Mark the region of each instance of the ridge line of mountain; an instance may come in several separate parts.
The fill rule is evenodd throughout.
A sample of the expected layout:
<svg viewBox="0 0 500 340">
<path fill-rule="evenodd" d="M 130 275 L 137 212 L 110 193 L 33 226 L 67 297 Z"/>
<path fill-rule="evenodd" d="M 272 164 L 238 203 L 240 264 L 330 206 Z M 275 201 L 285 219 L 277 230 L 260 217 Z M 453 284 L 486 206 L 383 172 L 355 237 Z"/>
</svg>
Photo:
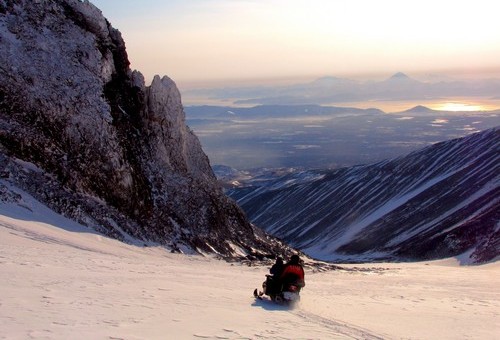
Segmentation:
<svg viewBox="0 0 500 340">
<path fill-rule="evenodd" d="M 500 232 L 498 228 L 500 208 L 500 126 L 461 138 L 442 142 L 394 159 L 371 164 L 332 170 L 315 170 L 292 173 L 266 181 L 247 181 L 247 186 L 227 190 L 228 194 L 240 204 L 254 223 L 313 257 L 329 261 L 424 260 L 455 256 L 461 256 L 464 263 L 481 263 L 497 259 L 500 255 Z"/>
</svg>

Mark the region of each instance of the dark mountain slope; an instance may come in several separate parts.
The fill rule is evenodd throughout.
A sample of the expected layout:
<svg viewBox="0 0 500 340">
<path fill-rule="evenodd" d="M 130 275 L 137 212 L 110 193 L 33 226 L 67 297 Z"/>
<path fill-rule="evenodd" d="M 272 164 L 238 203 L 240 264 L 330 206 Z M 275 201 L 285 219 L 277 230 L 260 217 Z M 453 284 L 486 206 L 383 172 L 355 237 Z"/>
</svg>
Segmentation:
<svg viewBox="0 0 500 340">
<path fill-rule="evenodd" d="M 467 252 L 473 262 L 489 261 L 500 255 L 500 129 L 496 128 L 462 138 L 436 144 L 400 158 L 375 164 L 335 170 L 311 171 L 288 175 L 264 185 L 231 190 L 229 194 L 238 201 L 253 222 L 315 257 L 332 260 L 373 260 L 377 259 L 408 260 L 433 259 L 459 255 Z"/>
</svg>

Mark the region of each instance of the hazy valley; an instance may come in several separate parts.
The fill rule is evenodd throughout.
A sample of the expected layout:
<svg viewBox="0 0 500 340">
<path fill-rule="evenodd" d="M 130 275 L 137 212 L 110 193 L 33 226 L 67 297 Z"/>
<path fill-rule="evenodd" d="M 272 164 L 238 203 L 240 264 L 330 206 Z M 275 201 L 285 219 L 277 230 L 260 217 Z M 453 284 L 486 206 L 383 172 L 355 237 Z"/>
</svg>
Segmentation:
<svg viewBox="0 0 500 340">
<path fill-rule="evenodd" d="M 215 106 L 185 106 L 187 124 L 191 127 L 200 139 L 204 150 L 209 157 L 212 165 L 220 164 L 246 170 L 264 167 L 270 168 L 291 167 L 302 169 L 317 168 L 334 168 L 371 163 L 399 156 L 438 142 L 460 137 L 500 125 L 500 111 L 439 111 L 420 106 L 401 112 L 387 113 L 377 109 L 365 109 L 312 105 L 265 105 L 247 108 Z"/>
</svg>

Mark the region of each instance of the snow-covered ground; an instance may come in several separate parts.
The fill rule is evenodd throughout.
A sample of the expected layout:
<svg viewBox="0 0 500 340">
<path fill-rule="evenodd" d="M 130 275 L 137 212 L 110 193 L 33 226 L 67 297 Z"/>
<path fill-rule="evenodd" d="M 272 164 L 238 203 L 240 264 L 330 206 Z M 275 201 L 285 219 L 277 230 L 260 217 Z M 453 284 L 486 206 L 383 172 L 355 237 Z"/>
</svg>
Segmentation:
<svg viewBox="0 0 500 340">
<path fill-rule="evenodd" d="M 499 339 L 500 333 L 500 262 L 472 267 L 458 266 L 455 260 L 424 263 L 345 265 L 346 270 L 323 272 L 306 271 L 306 285 L 299 304 L 293 309 L 278 306 L 268 301 L 256 301 L 252 296 L 253 289 L 261 284 L 268 268 L 229 263 L 199 256 L 172 254 L 159 247 L 143 247 L 128 245 L 106 238 L 53 213 L 29 197 L 24 195 L 25 207 L 10 203 L 0 203 L 0 339 L 11 339 L 261 339 Z"/>
</svg>

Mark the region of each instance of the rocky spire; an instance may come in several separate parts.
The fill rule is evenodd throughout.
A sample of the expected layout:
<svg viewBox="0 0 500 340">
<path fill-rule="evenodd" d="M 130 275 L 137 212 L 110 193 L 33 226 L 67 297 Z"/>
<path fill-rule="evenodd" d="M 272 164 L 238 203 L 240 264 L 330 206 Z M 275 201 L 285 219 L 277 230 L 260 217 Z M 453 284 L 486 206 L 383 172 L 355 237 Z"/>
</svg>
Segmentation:
<svg viewBox="0 0 500 340">
<path fill-rule="evenodd" d="M 185 125 L 185 115 L 181 101 L 181 97 L 176 85 L 169 77 L 165 76 L 162 78 L 155 76 L 150 87 L 146 90 L 147 102 L 147 106 L 145 118 L 145 122 L 153 143 L 152 148 L 156 154 L 156 158 L 164 163 L 164 166 L 174 171 L 181 173 L 188 173 L 192 176 L 198 178 L 204 178 L 213 181 L 215 178 L 212 171 L 207 157 L 201 150 L 201 146 L 198 139 L 190 129 Z"/>
</svg>

